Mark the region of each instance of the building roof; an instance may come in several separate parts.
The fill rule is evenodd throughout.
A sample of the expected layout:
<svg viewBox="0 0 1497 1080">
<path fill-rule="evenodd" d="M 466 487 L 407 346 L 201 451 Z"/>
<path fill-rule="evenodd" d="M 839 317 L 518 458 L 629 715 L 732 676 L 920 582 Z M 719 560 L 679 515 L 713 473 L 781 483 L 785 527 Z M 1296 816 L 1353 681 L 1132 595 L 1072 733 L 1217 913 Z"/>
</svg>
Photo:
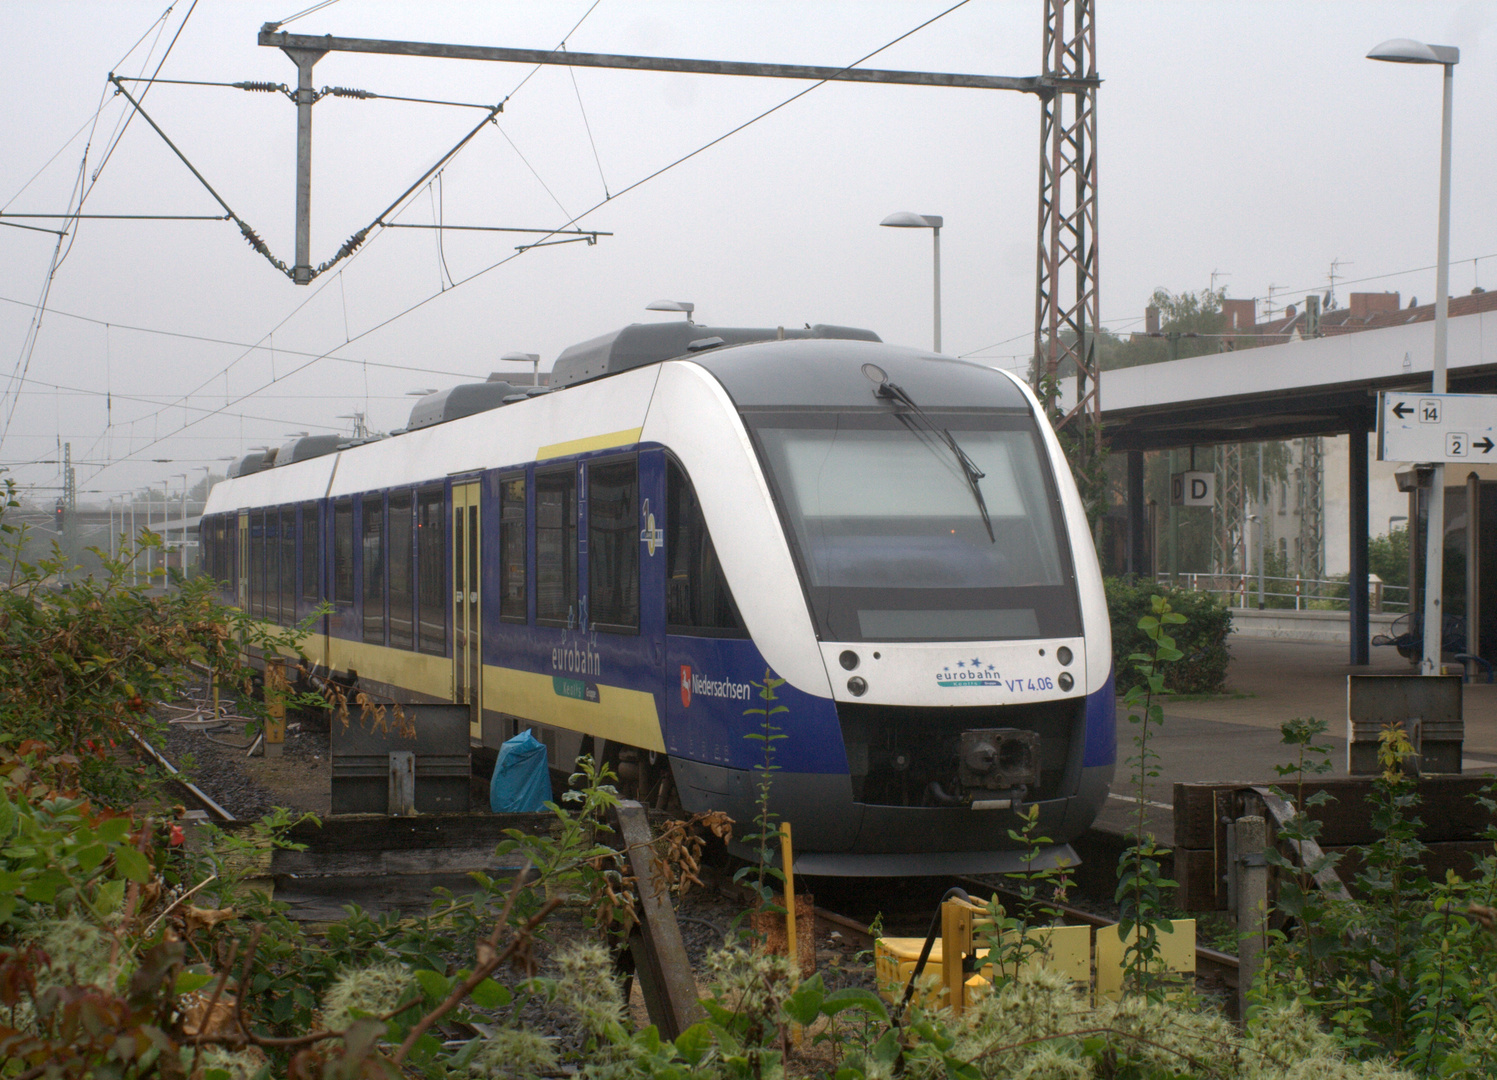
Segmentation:
<svg viewBox="0 0 1497 1080">
<path fill-rule="evenodd" d="M 1399 307 L 1399 293 L 1384 294 L 1351 294 L 1354 302 L 1351 306 L 1322 312 L 1320 316 L 1320 336 L 1327 337 L 1373 329 L 1392 327 L 1434 320 L 1435 304 L 1414 305 Z M 1291 305 L 1287 316 L 1241 328 L 1239 337 L 1261 337 L 1274 344 L 1306 337 L 1307 313 Z M 1455 317 L 1497 310 L 1497 292 L 1476 291 L 1467 295 L 1450 297 L 1449 316 Z M 1393 302 L 1389 305 L 1356 304 L 1356 300 L 1362 297 L 1389 297 Z"/>
</svg>

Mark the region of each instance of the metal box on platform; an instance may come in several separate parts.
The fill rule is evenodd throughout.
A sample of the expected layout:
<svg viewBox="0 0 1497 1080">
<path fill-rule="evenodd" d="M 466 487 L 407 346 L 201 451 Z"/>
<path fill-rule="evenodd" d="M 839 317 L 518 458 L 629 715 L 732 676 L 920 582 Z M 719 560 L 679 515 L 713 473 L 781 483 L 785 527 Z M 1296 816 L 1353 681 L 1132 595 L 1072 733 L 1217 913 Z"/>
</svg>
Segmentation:
<svg viewBox="0 0 1497 1080">
<path fill-rule="evenodd" d="M 335 717 L 331 724 L 332 777 L 331 806 L 332 814 L 465 812 L 470 809 L 470 756 L 469 737 L 470 707 L 464 704 L 402 704 L 409 727 L 414 729 L 414 738 L 403 738 L 388 719 L 376 730 L 365 729 L 352 709 L 346 727 Z"/>
<path fill-rule="evenodd" d="M 1347 772 L 1352 776 L 1371 775 L 1382 771 L 1378 761 L 1379 736 L 1385 725 L 1401 721 L 1414 747 L 1420 774 L 1460 774 L 1462 766 L 1462 749 L 1464 736 L 1462 682 L 1461 676 L 1349 675 L 1348 682 Z"/>
</svg>

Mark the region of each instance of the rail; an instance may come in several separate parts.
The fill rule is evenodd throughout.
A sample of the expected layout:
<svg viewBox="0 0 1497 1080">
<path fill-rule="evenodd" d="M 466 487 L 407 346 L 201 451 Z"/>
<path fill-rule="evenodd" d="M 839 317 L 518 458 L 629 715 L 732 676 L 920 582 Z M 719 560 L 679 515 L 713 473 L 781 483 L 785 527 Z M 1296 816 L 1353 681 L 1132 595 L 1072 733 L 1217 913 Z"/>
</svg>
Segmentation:
<svg viewBox="0 0 1497 1080">
<path fill-rule="evenodd" d="M 1275 610 L 1316 610 L 1345 611 L 1349 609 L 1349 588 L 1346 580 L 1242 574 L 1184 572 L 1174 575 L 1173 585 L 1193 591 L 1220 595 L 1228 607 L 1243 608 L 1257 607 Z M 1375 613 L 1405 613 L 1408 609 L 1409 587 L 1385 583 L 1375 575 L 1370 575 L 1368 593 L 1370 610 Z M 1162 584 L 1171 584 L 1171 575 L 1162 572 L 1155 579 Z"/>
</svg>

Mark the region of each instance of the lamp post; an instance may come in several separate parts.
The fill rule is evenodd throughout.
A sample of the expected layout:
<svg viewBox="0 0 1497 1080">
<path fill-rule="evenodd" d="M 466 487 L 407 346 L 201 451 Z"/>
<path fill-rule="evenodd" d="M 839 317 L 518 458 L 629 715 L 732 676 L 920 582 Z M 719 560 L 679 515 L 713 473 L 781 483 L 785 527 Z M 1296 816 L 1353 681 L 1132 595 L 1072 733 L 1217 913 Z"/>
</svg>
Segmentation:
<svg viewBox="0 0 1497 1080">
<path fill-rule="evenodd" d="M 173 474 L 173 478 L 180 477 L 183 483 L 181 505 L 181 523 L 178 567 L 183 579 L 185 580 L 186 568 L 187 518 L 187 484 L 190 473 L 185 472 L 181 474 Z"/>
<path fill-rule="evenodd" d="M 692 316 L 695 309 L 694 302 L 667 300 L 657 300 L 647 305 L 645 310 L 685 313 L 687 324 L 693 324 Z"/>
<path fill-rule="evenodd" d="M 528 364 L 532 367 L 532 386 L 539 386 L 538 368 L 540 356 L 539 354 L 515 351 L 503 354 L 500 358 L 500 362 L 508 362 Z"/>
<path fill-rule="evenodd" d="M 938 215 L 922 215 L 909 212 L 898 212 L 890 215 L 880 222 L 880 226 L 907 228 L 931 228 L 933 236 L 934 328 L 934 351 L 941 352 L 941 289 L 940 266 L 940 232 L 944 219 Z"/>
<path fill-rule="evenodd" d="M 1436 298 L 1431 391 L 1435 394 L 1446 394 L 1449 255 L 1449 218 L 1453 85 L 1453 68 L 1459 61 L 1459 48 L 1426 44 L 1408 39 L 1392 39 L 1373 48 L 1366 56 L 1371 59 L 1397 63 L 1438 64 L 1443 68 L 1443 88 Z M 1437 675 L 1441 670 L 1443 630 L 1444 464 L 1435 462 L 1431 479 L 1427 534 L 1421 675 Z"/>
</svg>

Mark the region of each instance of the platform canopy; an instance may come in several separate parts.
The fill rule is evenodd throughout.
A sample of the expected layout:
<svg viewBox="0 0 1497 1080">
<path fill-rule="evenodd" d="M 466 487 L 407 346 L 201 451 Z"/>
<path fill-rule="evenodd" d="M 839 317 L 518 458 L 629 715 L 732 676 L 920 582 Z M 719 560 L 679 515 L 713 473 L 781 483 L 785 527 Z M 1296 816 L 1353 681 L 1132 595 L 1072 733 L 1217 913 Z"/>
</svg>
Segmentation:
<svg viewBox="0 0 1497 1080">
<path fill-rule="evenodd" d="M 1376 392 L 1397 389 L 1429 391 L 1432 365 L 1433 321 L 1420 322 L 1108 371 L 1103 375 L 1102 416 L 1107 441 L 1116 452 L 1297 438 L 1375 429 Z M 1497 310 L 1449 318 L 1449 389 L 1450 393 L 1497 393 Z"/>
</svg>

